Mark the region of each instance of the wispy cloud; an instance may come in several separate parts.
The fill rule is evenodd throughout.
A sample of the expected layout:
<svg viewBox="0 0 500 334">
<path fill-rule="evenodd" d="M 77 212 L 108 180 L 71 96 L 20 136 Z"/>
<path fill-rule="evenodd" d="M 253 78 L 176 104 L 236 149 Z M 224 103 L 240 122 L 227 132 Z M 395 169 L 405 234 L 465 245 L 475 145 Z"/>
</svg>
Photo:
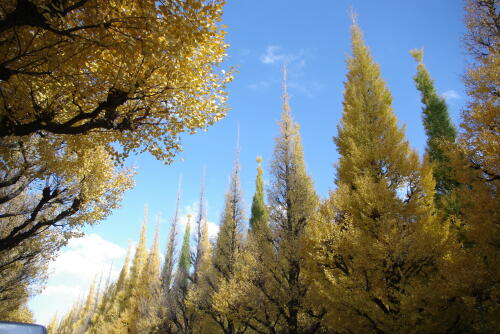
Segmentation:
<svg viewBox="0 0 500 334">
<path fill-rule="evenodd" d="M 288 83 L 288 87 L 293 91 L 311 98 L 315 96 L 319 91 L 323 90 L 323 84 L 316 80 L 311 80 L 307 78 L 306 67 L 310 59 L 313 58 L 313 52 L 307 49 L 289 50 L 279 45 L 269 45 L 258 59 L 265 65 L 278 65 L 287 64 Z M 265 79 L 251 84 L 247 87 L 254 90 L 261 90 L 269 88 L 271 86 L 282 81 L 276 79 Z"/>
<path fill-rule="evenodd" d="M 462 97 L 454 90 L 448 90 L 444 92 L 443 91 L 442 96 L 445 100 L 459 99 Z"/>
<path fill-rule="evenodd" d="M 264 64 L 286 63 L 290 63 L 299 59 L 300 59 L 304 56 L 305 52 L 302 48 L 296 52 L 286 52 L 281 46 L 277 45 L 269 45 L 259 59 Z"/>
</svg>

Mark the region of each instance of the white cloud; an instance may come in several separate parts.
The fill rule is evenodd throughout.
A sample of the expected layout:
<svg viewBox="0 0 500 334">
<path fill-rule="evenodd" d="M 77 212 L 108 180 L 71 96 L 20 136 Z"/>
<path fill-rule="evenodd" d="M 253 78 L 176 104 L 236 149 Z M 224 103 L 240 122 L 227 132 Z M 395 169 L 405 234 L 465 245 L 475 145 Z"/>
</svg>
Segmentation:
<svg viewBox="0 0 500 334">
<path fill-rule="evenodd" d="M 109 272 L 111 275 L 110 280 L 115 280 L 118 275 L 126 253 L 125 249 L 115 244 L 104 239 L 96 234 L 88 234 L 81 238 L 71 239 L 66 248 L 62 250 L 59 256 L 49 266 L 50 277 L 45 288 L 40 295 L 35 296 L 30 302 L 30 306 L 38 323 L 47 324 L 53 315 L 57 313 L 60 317 L 66 313 L 69 309 L 79 298 L 83 298 L 93 280 L 103 275 L 102 285 L 107 278 Z M 110 271 L 112 263 L 113 265 L 111 272 Z"/>
<path fill-rule="evenodd" d="M 208 229 L 208 234 L 210 239 L 212 239 L 216 237 L 219 231 L 219 225 L 213 222 L 208 221 L 207 223 Z"/>
<path fill-rule="evenodd" d="M 260 61 L 265 64 L 284 63 L 290 63 L 299 59 L 301 59 L 302 65 L 305 65 L 305 62 L 302 58 L 306 52 L 302 49 L 294 53 L 288 52 L 284 52 L 282 47 L 277 45 L 271 45 L 266 48 L 265 53 L 260 56 Z"/>
<path fill-rule="evenodd" d="M 105 240 L 96 234 L 90 234 L 81 238 L 71 239 L 68 244 L 67 249 L 60 254 L 55 261 L 51 263 L 50 270 L 55 276 L 60 275 L 68 275 L 72 276 L 76 279 L 87 281 L 91 280 L 103 271 L 108 271 L 111 263 L 124 257 L 126 253 L 125 249 L 115 244 Z M 119 270 L 116 269 L 111 273 L 117 275 Z"/>
<path fill-rule="evenodd" d="M 454 90 L 448 90 L 444 92 L 443 91 L 442 96 L 445 100 L 459 99 L 462 97 Z"/>
<path fill-rule="evenodd" d="M 260 56 L 260 59 L 262 63 L 267 64 L 272 64 L 278 61 L 281 61 L 284 57 L 285 56 L 281 54 L 277 54 L 281 48 L 279 46 L 271 45 L 272 46 L 268 46 L 264 54 Z"/>
</svg>

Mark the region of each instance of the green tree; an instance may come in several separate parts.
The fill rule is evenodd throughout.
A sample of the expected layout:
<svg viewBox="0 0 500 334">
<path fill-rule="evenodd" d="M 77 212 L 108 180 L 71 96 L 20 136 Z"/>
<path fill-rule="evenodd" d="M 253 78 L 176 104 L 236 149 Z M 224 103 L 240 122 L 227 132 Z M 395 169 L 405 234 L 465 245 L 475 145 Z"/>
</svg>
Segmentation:
<svg viewBox="0 0 500 334">
<path fill-rule="evenodd" d="M 452 173 L 449 160 L 444 151 L 446 142 L 453 143 L 456 138 L 456 130 L 450 119 L 446 102 L 444 98 L 439 96 L 434 86 L 434 82 L 426 68 L 423 62 L 423 50 L 412 50 L 410 52 L 417 62 L 417 73 L 414 79 L 417 88 L 421 93 L 423 108 L 423 123 L 427 137 L 427 144 L 426 151 L 430 161 L 434 164 L 433 169 L 433 175 L 436 182 L 436 188 L 437 204 L 440 204 L 439 198 L 450 193 L 456 184 L 456 181 L 452 179 Z"/>
<path fill-rule="evenodd" d="M 188 215 L 188 219 L 184 235 L 183 241 L 179 258 L 177 273 L 176 274 L 177 284 L 183 288 L 187 287 L 189 279 L 189 275 L 191 264 L 190 242 L 191 236 L 190 229 L 191 219 L 191 215 Z"/>
<path fill-rule="evenodd" d="M 268 211 L 264 199 L 264 186 L 263 173 L 261 165 L 262 159 L 261 157 L 257 157 L 257 161 L 258 165 L 257 170 L 256 184 L 256 188 L 254 196 L 252 201 L 250 223 L 250 228 L 253 233 L 260 233 L 268 236 L 269 231 L 268 224 L 268 220 L 269 216 Z"/>
</svg>

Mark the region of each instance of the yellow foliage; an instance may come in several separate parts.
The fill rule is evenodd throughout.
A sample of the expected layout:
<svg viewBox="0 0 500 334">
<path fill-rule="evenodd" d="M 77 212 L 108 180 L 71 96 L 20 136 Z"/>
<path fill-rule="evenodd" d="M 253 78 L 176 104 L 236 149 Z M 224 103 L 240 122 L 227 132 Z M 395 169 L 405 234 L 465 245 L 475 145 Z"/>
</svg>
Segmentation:
<svg viewBox="0 0 500 334">
<path fill-rule="evenodd" d="M 18 308 L 7 313 L 2 313 L 1 317 L 2 321 L 10 321 L 28 323 L 33 323 L 34 321 L 33 315 L 31 311 L 24 305 Z"/>
<path fill-rule="evenodd" d="M 421 164 L 416 153 L 411 151 L 402 130 L 397 128 L 397 120 L 391 109 L 391 95 L 380 76 L 380 72 L 363 41 L 359 28 L 354 24 L 352 35 L 353 56 L 349 60 L 342 121 L 335 141 L 341 157 L 337 169 L 337 189 L 320 207 L 315 224 L 308 225 L 304 249 L 306 256 L 308 282 L 314 286 L 310 289 L 312 300 L 326 309 L 325 324 L 332 330 L 343 332 L 404 333 L 445 331 L 454 321 L 445 311 L 447 293 L 436 288 L 443 283 L 439 273 L 454 244 L 448 233 L 449 227 L 436 219 L 434 207 L 434 183 L 431 166 L 426 160 Z"/>
<path fill-rule="evenodd" d="M 232 78 L 232 71 L 218 72 L 216 68 L 226 55 L 225 31 L 219 26 L 224 1 L 187 1 L 158 3 L 140 0 L 112 1 L 68 1 L 58 7 L 45 1 L 34 1 L 23 7 L 25 1 L 9 0 L 2 4 L 0 16 L 4 18 L 0 38 L 3 46 L 0 51 L 1 74 L 0 87 L 0 137 L 22 136 L 44 131 L 67 137 L 76 134 L 87 134 L 91 136 L 93 145 L 104 145 L 120 162 L 132 151 L 148 151 L 161 160 L 169 162 L 180 148 L 178 134 L 185 131 L 193 133 L 199 128 L 205 128 L 225 116 L 227 110 L 225 86 Z"/>
<path fill-rule="evenodd" d="M 456 205 L 455 215 L 450 218 L 456 226 L 460 226 L 463 248 L 454 258 L 448 269 L 449 273 L 456 277 L 454 287 L 465 308 L 464 314 L 470 319 L 471 331 L 480 332 L 499 332 L 500 328 L 498 320 L 500 291 L 498 284 L 500 277 L 499 257 L 500 233 L 499 225 L 500 217 L 499 203 L 500 161 L 500 142 L 498 138 L 499 127 L 498 122 L 499 109 L 500 41 L 498 26 L 498 1 L 492 0 L 481 1 L 468 0 L 466 8 L 466 47 L 474 59 L 465 76 L 465 83 L 470 99 L 467 108 L 463 111 L 462 132 L 457 144 L 448 150 L 454 173 L 459 185 L 448 200 Z"/>
</svg>

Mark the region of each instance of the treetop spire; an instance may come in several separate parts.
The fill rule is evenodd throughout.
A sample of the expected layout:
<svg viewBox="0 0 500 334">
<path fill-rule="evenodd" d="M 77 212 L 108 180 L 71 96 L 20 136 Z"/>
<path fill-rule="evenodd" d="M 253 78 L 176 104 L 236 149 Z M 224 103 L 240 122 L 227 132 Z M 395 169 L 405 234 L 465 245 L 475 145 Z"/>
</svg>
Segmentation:
<svg viewBox="0 0 500 334">
<path fill-rule="evenodd" d="M 422 64 L 423 63 L 424 49 L 425 48 L 420 48 L 422 49 L 413 49 L 408 52 L 413 56 L 413 57 L 418 64 Z"/>
<path fill-rule="evenodd" d="M 289 96 L 287 92 L 287 67 L 285 63 L 283 66 L 283 112 L 288 113 L 290 113 L 289 98 Z"/>
</svg>

